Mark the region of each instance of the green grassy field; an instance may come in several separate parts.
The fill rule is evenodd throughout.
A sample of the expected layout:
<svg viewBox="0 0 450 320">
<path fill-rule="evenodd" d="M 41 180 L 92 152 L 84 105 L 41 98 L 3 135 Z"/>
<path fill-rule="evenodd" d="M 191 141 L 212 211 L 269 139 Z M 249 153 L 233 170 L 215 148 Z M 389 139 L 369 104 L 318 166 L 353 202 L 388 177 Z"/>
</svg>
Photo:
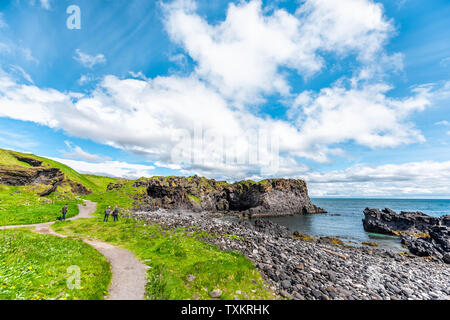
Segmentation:
<svg viewBox="0 0 450 320">
<path fill-rule="evenodd" d="M 134 181 L 128 180 L 108 178 L 103 178 L 102 182 L 98 181 L 101 177 L 97 177 L 97 183 L 103 187 L 104 187 L 101 192 L 96 192 L 89 195 L 83 197 L 84 199 L 92 201 L 98 204 L 96 213 L 103 214 L 104 210 L 110 205 L 112 209 L 117 204 L 122 211 L 127 210 L 132 208 L 136 200 L 132 196 L 145 193 L 145 187 L 132 187 Z M 122 188 L 110 190 L 106 190 L 106 186 L 110 183 L 108 182 L 119 183 L 123 184 Z"/>
<path fill-rule="evenodd" d="M 78 240 L 58 238 L 50 235 L 37 234 L 26 230 L 9 230 L 0 232 L 0 300 L 99 300 L 104 298 L 111 280 L 111 273 L 108 261 L 97 251 L 83 242 Z M 68 282 L 73 285 L 77 284 L 72 277 L 74 273 L 70 266 L 78 266 L 80 271 L 80 282 L 78 287 L 69 289 Z"/>
<path fill-rule="evenodd" d="M 58 223 L 52 226 L 57 232 L 78 237 L 87 237 L 109 242 L 134 252 L 136 256 L 149 266 L 147 277 L 147 299 L 209 299 L 209 291 L 216 289 L 223 290 L 222 299 L 232 299 L 236 296 L 241 299 L 274 299 L 273 295 L 265 286 L 263 278 L 251 262 L 239 253 L 220 251 L 216 246 L 205 243 L 200 239 L 208 235 L 202 232 L 186 231 L 183 227 L 172 230 L 163 230 L 160 225 L 152 224 L 147 225 L 132 219 L 122 219 L 117 223 L 112 222 L 102 223 L 102 216 L 96 218 Z M 190 275 L 196 278 L 192 281 L 187 280 Z"/>
<path fill-rule="evenodd" d="M 79 211 L 77 204 L 83 202 L 73 197 L 68 197 L 59 193 L 53 194 L 47 197 L 39 197 L 33 189 L 37 186 L 15 187 L 0 185 L 0 226 L 44 223 L 42 222 L 54 221 L 61 216 L 61 208 L 68 202 L 69 208 L 66 218 L 77 215 Z"/>
</svg>

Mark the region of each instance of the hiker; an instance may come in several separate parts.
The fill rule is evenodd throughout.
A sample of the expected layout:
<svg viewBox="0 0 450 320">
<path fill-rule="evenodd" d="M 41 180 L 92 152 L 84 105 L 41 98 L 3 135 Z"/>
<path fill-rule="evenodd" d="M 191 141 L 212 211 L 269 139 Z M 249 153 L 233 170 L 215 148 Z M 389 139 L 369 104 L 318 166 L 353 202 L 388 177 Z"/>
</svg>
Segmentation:
<svg viewBox="0 0 450 320">
<path fill-rule="evenodd" d="M 105 211 L 104 222 L 108 222 L 109 215 L 111 214 L 111 209 L 109 205 Z"/>
<path fill-rule="evenodd" d="M 61 221 L 64 220 L 65 222 L 66 218 L 65 217 L 67 213 L 68 209 L 68 204 L 65 204 L 61 210 L 62 214 Z"/>
<path fill-rule="evenodd" d="M 114 218 L 114 222 L 118 221 L 119 211 L 119 209 L 117 205 L 116 204 L 114 211 L 113 209 L 113 213 L 112 214 Z"/>
</svg>

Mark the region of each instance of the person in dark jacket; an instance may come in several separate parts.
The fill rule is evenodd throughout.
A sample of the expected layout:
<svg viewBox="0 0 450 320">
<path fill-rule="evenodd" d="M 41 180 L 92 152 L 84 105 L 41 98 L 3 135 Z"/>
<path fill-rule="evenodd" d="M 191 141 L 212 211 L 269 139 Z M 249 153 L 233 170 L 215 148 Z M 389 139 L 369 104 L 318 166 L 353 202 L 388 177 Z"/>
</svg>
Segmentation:
<svg viewBox="0 0 450 320">
<path fill-rule="evenodd" d="M 108 222 L 109 216 L 111 213 L 111 209 L 109 205 L 108 207 L 105 211 L 104 222 Z"/>
<path fill-rule="evenodd" d="M 64 220 L 65 222 L 66 218 L 66 215 L 68 211 L 68 204 L 64 204 L 66 205 L 61 209 L 62 214 L 61 221 Z"/>
<path fill-rule="evenodd" d="M 114 222 L 118 221 L 119 211 L 119 209 L 117 205 L 116 205 L 114 209 L 112 214 L 114 219 Z"/>
</svg>

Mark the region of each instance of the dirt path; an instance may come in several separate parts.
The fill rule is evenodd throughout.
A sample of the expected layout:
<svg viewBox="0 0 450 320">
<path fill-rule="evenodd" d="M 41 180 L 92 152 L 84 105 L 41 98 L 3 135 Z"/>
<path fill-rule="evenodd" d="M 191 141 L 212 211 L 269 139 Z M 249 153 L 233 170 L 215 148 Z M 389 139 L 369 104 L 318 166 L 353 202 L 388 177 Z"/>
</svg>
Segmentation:
<svg viewBox="0 0 450 320">
<path fill-rule="evenodd" d="M 143 300 L 145 295 L 146 273 L 147 266 L 143 264 L 129 251 L 119 248 L 107 243 L 95 240 L 82 240 L 86 243 L 92 246 L 108 259 L 111 265 L 112 277 L 112 282 L 108 292 L 108 296 L 107 300 Z M 57 233 L 49 227 L 55 222 L 48 222 L 46 223 L 31 225 L 21 225 L 0 227 L 0 230 L 27 227 L 35 227 L 35 232 L 57 236 L 65 239 L 67 236 Z M 85 205 L 79 205 L 79 215 L 66 219 L 71 221 L 83 218 L 90 218 L 92 213 L 96 211 L 97 204 L 86 200 Z"/>
</svg>

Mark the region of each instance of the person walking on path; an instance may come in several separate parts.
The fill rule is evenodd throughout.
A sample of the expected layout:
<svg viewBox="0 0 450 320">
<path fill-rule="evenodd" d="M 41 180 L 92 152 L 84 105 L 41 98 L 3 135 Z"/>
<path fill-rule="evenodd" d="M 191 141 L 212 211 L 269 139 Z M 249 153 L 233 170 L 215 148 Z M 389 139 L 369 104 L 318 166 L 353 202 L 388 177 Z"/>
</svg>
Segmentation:
<svg viewBox="0 0 450 320">
<path fill-rule="evenodd" d="M 68 204 L 64 204 L 66 205 L 62 208 L 61 212 L 62 212 L 61 222 L 63 219 L 65 222 L 66 218 L 66 215 L 68 211 Z"/>
<path fill-rule="evenodd" d="M 108 222 L 109 216 L 111 213 L 111 209 L 109 205 L 105 211 L 104 222 Z"/>
<path fill-rule="evenodd" d="M 118 221 L 119 211 L 119 209 L 117 205 L 116 205 L 112 214 L 114 218 L 114 222 Z"/>
</svg>

